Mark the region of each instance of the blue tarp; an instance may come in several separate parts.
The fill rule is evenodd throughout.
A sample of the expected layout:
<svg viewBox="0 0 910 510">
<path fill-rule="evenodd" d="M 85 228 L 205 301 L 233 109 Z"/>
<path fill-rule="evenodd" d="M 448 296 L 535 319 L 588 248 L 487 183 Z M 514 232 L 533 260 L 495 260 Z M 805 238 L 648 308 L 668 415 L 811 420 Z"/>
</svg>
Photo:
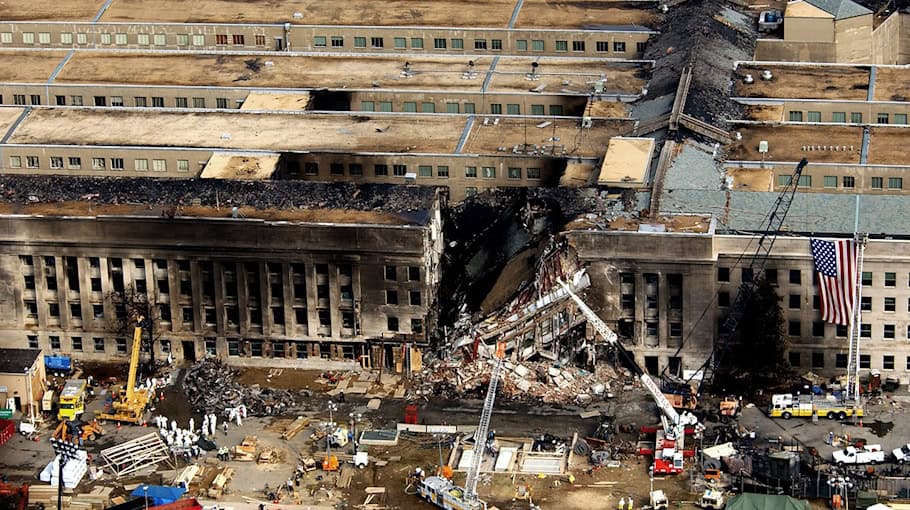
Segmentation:
<svg viewBox="0 0 910 510">
<path fill-rule="evenodd" d="M 167 504 L 179 500 L 187 489 L 174 487 L 153 485 L 139 485 L 130 495 L 143 498 L 147 495 L 151 506 Z"/>
</svg>

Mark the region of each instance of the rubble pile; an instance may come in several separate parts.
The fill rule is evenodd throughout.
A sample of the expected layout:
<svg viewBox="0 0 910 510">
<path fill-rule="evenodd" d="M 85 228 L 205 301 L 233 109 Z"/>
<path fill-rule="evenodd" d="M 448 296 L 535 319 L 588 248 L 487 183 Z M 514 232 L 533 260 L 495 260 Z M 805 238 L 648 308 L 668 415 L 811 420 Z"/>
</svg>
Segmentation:
<svg viewBox="0 0 910 510">
<path fill-rule="evenodd" d="M 241 181 L 214 179 L 105 178 L 5 175 L 0 177 L 0 197 L 2 201 L 20 204 L 90 201 L 97 204 L 138 204 L 163 206 L 196 205 L 214 207 L 251 207 L 259 209 L 318 209 L 379 210 L 393 212 L 424 211 L 431 205 L 435 192 L 433 187 L 407 187 L 379 184 L 325 183 L 302 181 Z"/>
<path fill-rule="evenodd" d="M 608 364 L 598 364 L 593 372 L 576 367 L 557 367 L 553 362 L 530 362 L 513 363 L 506 361 L 503 366 L 503 382 L 500 386 L 501 398 L 516 401 L 534 401 L 549 404 L 564 404 L 571 403 L 586 405 L 597 399 L 609 397 L 613 388 L 621 388 L 625 377 Z M 423 396 L 438 395 L 449 397 L 459 397 L 482 396 L 486 391 L 493 365 L 493 359 L 470 361 L 445 361 L 436 363 L 422 371 L 414 382 L 418 394 Z"/>
<path fill-rule="evenodd" d="M 294 392 L 286 390 L 259 387 L 256 385 L 248 387 L 234 381 L 235 372 L 218 358 L 207 358 L 191 366 L 184 379 L 183 388 L 188 401 L 195 411 L 201 413 L 221 413 L 228 409 L 235 409 L 244 406 L 250 416 L 265 416 L 279 414 L 283 411 L 296 405 Z"/>
</svg>

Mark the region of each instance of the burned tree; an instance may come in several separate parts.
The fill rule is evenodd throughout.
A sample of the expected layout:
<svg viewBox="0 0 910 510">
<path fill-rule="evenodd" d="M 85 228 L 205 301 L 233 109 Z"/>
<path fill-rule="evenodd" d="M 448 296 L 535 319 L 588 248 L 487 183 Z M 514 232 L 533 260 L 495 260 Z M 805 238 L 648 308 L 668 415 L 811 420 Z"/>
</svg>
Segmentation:
<svg viewBox="0 0 910 510">
<path fill-rule="evenodd" d="M 791 374 L 791 368 L 786 357 L 788 343 L 783 331 L 784 319 L 783 311 L 780 305 L 780 298 L 767 280 L 761 279 L 750 285 L 741 286 L 740 292 L 745 294 L 738 301 L 740 318 L 724 357 L 719 366 L 717 383 L 725 387 L 758 388 L 766 388 L 787 380 Z"/>
</svg>

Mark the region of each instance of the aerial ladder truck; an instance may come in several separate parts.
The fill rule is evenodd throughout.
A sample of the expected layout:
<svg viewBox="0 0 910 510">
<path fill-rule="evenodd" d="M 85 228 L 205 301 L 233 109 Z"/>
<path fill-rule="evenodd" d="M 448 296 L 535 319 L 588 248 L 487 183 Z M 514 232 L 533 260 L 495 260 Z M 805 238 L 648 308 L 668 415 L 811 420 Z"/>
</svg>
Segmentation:
<svg viewBox="0 0 910 510">
<path fill-rule="evenodd" d="M 122 387 L 116 390 L 117 395 L 109 398 L 104 407 L 103 411 L 96 415 L 96 419 L 137 424 L 142 423 L 145 411 L 149 403 L 154 397 L 154 389 L 144 387 L 140 389 L 135 388 L 140 355 L 142 334 L 143 330 L 142 325 L 144 318 L 139 317 L 134 332 L 129 370 L 126 387 Z"/>
<path fill-rule="evenodd" d="M 653 454 L 654 458 L 653 467 L 654 474 L 677 474 L 683 471 L 684 447 L 686 428 L 697 426 L 698 422 L 694 415 L 685 411 L 679 414 L 651 377 L 643 371 L 619 341 L 617 336 L 600 318 L 566 283 L 559 281 L 559 283 L 576 304 L 578 308 L 601 337 L 621 354 L 656 404 L 661 412 L 661 420 L 662 428 L 656 431 L 656 439 Z"/>
<path fill-rule="evenodd" d="M 495 401 L 497 388 L 505 356 L 505 343 L 499 343 L 496 348 L 494 368 L 492 372 L 479 423 L 474 435 L 474 447 L 464 489 L 456 486 L 449 480 L 439 476 L 432 476 L 420 481 L 417 488 L 418 494 L 427 501 L 447 510 L 486 510 L 487 506 L 485 502 L 479 499 L 476 490 L 478 484 L 480 469 L 486 448 L 491 418 Z"/>
</svg>

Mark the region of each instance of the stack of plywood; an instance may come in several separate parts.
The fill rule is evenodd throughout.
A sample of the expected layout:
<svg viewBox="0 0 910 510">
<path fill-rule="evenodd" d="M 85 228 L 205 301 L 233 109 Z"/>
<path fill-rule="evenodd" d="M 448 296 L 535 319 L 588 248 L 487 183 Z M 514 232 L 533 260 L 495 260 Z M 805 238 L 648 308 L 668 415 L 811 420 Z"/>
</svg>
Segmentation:
<svg viewBox="0 0 910 510">
<path fill-rule="evenodd" d="M 210 498 L 215 499 L 219 498 L 223 493 L 226 486 L 233 476 L 234 470 L 228 467 L 224 467 L 215 477 L 207 492 L 207 496 Z"/>
<path fill-rule="evenodd" d="M 73 496 L 70 507 L 73 510 L 102 510 L 110 506 L 110 495 L 113 489 L 112 487 L 95 487 L 89 494 L 80 494 Z"/>
<path fill-rule="evenodd" d="M 289 440 L 293 439 L 296 435 L 307 427 L 312 420 L 310 418 L 306 418 L 302 416 L 298 416 L 290 425 L 289 424 L 281 435 L 281 439 Z"/>
<path fill-rule="evenodd" d="M 232 459 L 238 461 L 249 461 L 251 462 L 257 460 L 256 453 L 258 442 L 258 438 L 255 436 L 246 436 L 240 444 L 233 447 L 231 452 L 232 454 Z"/>
<path fill-rule="evenodd" d="M 34 506 L 43 503 L 45 507 L 56 507 L 58 490 L 55 486 L 34 484 L 29 486 L 29 506 Z M 72 499 L 72 490 L 65 490 L 62 500 L 63 507 L 69 507 Z"/>
</svg>

